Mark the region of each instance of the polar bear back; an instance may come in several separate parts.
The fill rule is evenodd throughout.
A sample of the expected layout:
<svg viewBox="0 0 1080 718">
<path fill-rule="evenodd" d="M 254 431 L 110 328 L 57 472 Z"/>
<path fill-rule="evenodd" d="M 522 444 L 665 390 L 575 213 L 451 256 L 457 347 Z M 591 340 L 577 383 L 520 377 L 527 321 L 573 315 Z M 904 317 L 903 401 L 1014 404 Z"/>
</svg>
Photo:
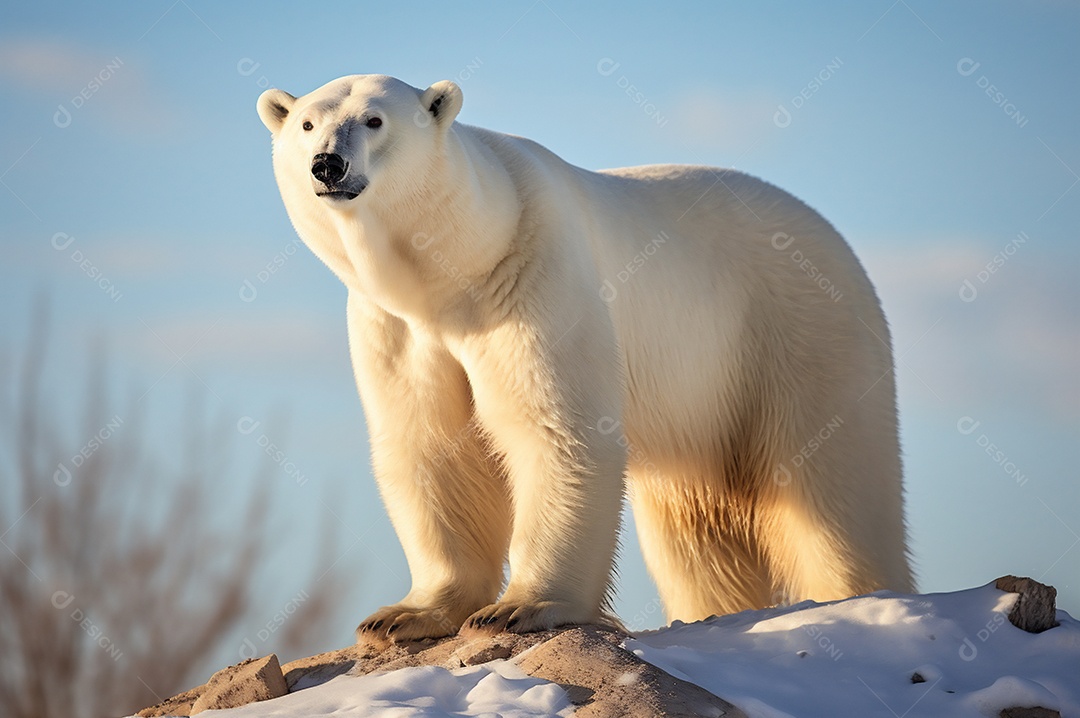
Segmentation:
<svg viewBox="0 0 1080 718">
<path fill-rule="evenodd" d="M 718 453 L 717 436 L 732 436 L 731 427 L 762 420 L 774 422 L 777 431 L 811 436 L 823 408 L 856 404 L 852 386 L 871 386 L 889 365 L 888 329 L 872 286 L 847 243 L 819 214 L 792 195 L 764 181 L 736 170 L 684 165 L 652 165 L 593 171 L 576 168 L 533 141 L 477 128 L 461 128 L 492 149 L 515 182 L 524 201 L 562 240 L 561 251 L 576 260 L 608 308 L 619 339 L 628 392 L 626 434 L 655 462 L 676 458 L 688 449 L 704 459 Z M 675 434 L 698 446 L 675 446 L 670 438 Z M 786 395 L 798 396 L 800 406 L 783 407 Z M 794 391 L 795 376 L 808 384 Z M 863 323 L 871 332 L 854 329 Z"/>
</svg>

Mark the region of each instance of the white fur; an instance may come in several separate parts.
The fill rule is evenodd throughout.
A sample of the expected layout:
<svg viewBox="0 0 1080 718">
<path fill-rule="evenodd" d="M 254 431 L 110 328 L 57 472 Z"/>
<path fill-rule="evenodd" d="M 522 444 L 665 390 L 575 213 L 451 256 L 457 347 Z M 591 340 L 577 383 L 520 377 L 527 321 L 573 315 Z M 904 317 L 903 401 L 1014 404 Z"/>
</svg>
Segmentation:
<svg viewBox="0 0 1080 718">
<path fill-rule="evenodd" d="M 361 636 L 407 639 L 452 633 L 471 615 L 470 626 L 529 630 L 604 618 L 625 479 L 646 558 L 671 618 L 685 620 L 805 598 L 834 599 L 882 588 L 911 589 L 903 526 L 901 478 L 888 331 L 872 287 L 850 249 L 826 221 L 791 195 L 736 171 L 684 166 L 652 166 L 593 172 L 574 167 L 529 140 L 455 123 L 461 91 L 447 81 L 422 91 L 387 76 L 344 77 L 298 99 L 273 89 L 260 98 L 259 112 L 274 135 L 274 167 L 283 199 L 298 234 L 348 287 L 348 326 L 355 373 L 369 425 L 376 478 L 411 567 L 414 588 L 400 604 L 382 609 L 360 626 Z M 309 174 L 314 154 L 345 146 L 351 177 L 365 177 L 368 186 L 353 200 L 316 197 Z M 507 555 L 511 580 L 498 598 Z M 376 130 L 362 124 L 374 115 L 383 121 Z"/>
</svg>

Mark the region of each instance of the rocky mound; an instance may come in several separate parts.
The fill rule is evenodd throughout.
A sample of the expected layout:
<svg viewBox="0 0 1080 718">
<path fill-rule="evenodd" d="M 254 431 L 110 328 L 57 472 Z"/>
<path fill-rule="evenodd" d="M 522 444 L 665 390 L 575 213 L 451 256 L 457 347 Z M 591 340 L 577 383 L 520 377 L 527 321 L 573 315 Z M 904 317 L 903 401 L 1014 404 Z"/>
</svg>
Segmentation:
<svg viewBox="0 0 1080 718">
<path fill-rule="evenodd" d="M 357 676 L 420 666 L 437 666 L 452 670 L 503 660 L 513 663 L 523 674 L 555 683 L 565 690 L 578 716 L 746 716 L 742 710 L 712 693 L 642 660 L 623 647 L 631 636 L 595 626 L 580 626 L 526 635 L 466 633 L 442 639 L 379 648 L 357 645 L 292 662 L 281 668 L 275 655 L 249 660 L 218 672 L 206 683 L 139 712 L 138 716 L 191 716 L 206 710 L 236 707 L 316 687 L 344 674 Z M 1056 626 L 1055 590 L 1029 579 L 1006 576 L 996 581 L 996 589 L 1018 595 L 1007 618 L 1014 626 L 1034 634 Z M 1036 707 L 1002 709 L 1001 716 L 1058 716 L 1058 712 Z"/>
</svg>

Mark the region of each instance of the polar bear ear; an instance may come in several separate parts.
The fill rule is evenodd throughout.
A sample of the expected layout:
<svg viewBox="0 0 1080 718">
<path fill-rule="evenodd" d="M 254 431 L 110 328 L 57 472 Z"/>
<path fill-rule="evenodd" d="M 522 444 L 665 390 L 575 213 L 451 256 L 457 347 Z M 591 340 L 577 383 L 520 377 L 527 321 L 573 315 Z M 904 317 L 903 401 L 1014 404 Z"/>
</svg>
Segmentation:
<svg viewBox="0 0 1080 718">
<path fill-rule="evenodd" d="M 435 83 L 426 90 L 421 97 L 422 106 L 436 122 L 441 127 L 448 128 L 459 112 L 462 106 L 463 98 L 462 93 L 458 85 L 448 80 L 443 80 Z"/>
<path fill-rule="evenodd" d="M 266 127 L 274 134 L 279 131 L 295 102 L 296 98 L 288 93 L 277 89 L 270 89 L 261 94 L 258 100 L 257 107 L 258 114 Z"/>
</svg>

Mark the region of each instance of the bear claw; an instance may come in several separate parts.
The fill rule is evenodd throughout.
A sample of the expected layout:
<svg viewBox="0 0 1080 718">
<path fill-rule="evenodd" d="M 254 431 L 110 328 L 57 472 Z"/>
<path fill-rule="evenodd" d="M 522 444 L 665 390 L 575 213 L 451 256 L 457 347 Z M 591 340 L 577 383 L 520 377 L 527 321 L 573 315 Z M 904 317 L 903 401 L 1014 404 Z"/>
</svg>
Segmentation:
<svg viewBox="0 0 1080 718">
<path fill-rule="evenodd" d="M 455 634 L 460 626 L 460 621 L 454 621 L 446 609 L 396 605 L 382 608 L 376 614 L 361 622 L 356 631 L 356 638 L 358 643 L 382 645 L 389 643 L 407 643 L 420 640 L 441 638 Z"/>
<path fill-rule="evenodd" d="M 554 601 L 538 601 L 526 603 L 498 603 L 488 606 L 473 614 L 464 624 L 464 629 L 489 634 L 503 631 L 515 633 L 526 633 L 549 630 L 560 626 L 593 622 L 588 616 L 583 616 L 571 604 Z"/>
</svg>

